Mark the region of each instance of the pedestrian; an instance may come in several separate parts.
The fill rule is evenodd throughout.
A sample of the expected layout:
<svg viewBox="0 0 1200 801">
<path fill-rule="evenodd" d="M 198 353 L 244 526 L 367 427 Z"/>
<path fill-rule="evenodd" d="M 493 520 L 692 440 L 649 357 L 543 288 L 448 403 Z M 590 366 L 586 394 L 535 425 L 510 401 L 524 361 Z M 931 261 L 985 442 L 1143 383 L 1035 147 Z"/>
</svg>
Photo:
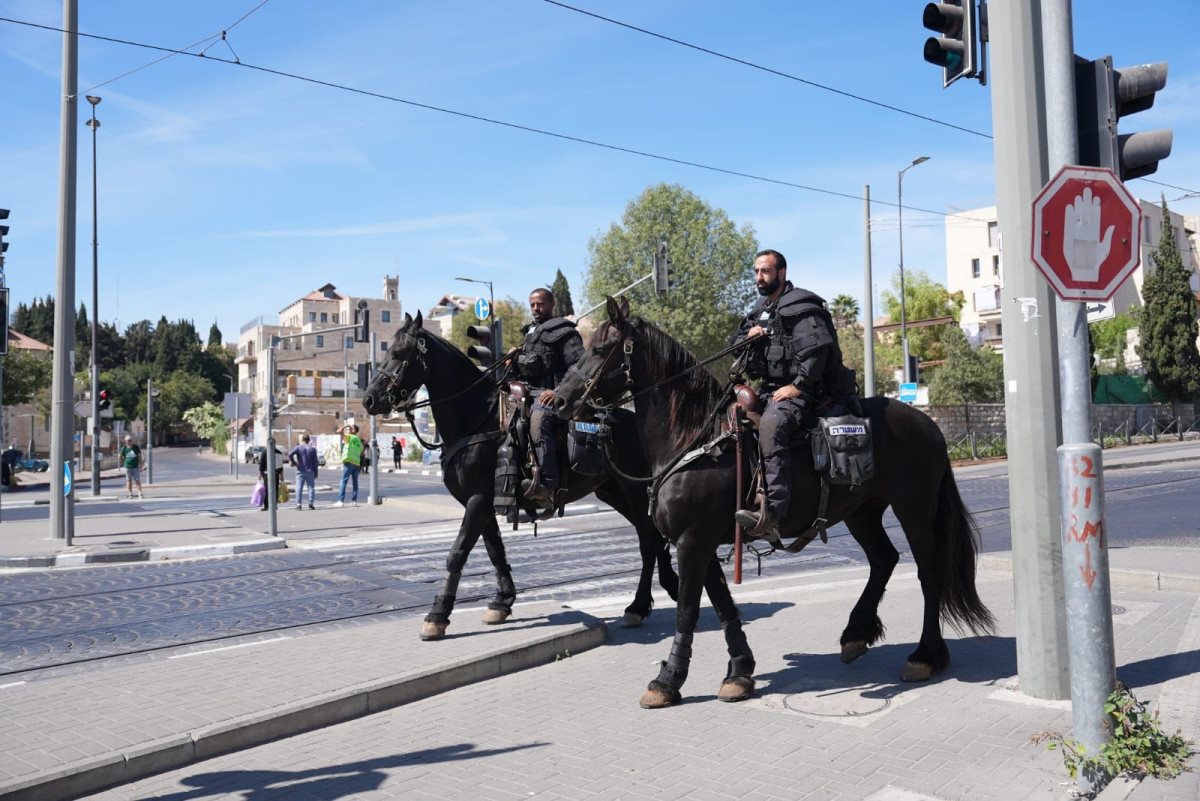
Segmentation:
<svg viewBox="0 0 1200 801">
<path fill-rule="evenodd" d="M 315 481 L 319 468 L 317 449 L 310 444 L 310 436 L 302 433 L 299 444 L 288 453 L 288 461 L 296 470 L 296 510 L 303 509 L 303 491 L 306 484 L 309 488 L 309 497 L 308 508 L 313 511 L 315 500 Z"/>
<path fill-rule="evenodd" d="M 127 486 L 127 498 L 134 499 L 133 488 L 136 483 L 138 498 L 144 498 L 140 477 L 142 466 L 140 447 L 135 444 L 131 435 L 125 435 L 124 443 L 119 452 L 119 459 L 125 471 Z"/>
<path fill-rule="evenodd" d="M 263 511 L 268 511 L 270 500 L 270 489 L 267 481 L 268 459 L 268 451 L 265 447 L 258 459 L 258 465 L 259 479 L 267 490 L 264 494 L 261 509 Z M 276 508 L 278 508 L 279 491 L 284 479 L 284 470 L 282 465 L 276 467 L 275 472 L 275 486 Z M 280 451 L 276 450 L 277 455 L 283 455 Z"/>
<path fill-rule="evenodd" d="M 394 465 L 394 469 L 398 471 L 400 470 L 403 453 L 403 441 L 398 437 L 393 437 L 392 444 L 392 452 Z"/>
<path fill-rule="evenodd" d="M 358 436 L 358 426 L 350 424 L 337 429 L 342 438 L 341 454 L 342 458 L 342 473 L 340 481 L 339 498 L 333 507 L 343 507 L 345 504 L 346 486 L 349 481 L 352 485 L 351 505 L 357 506 L 358 486 L 358 480 L 363 452 L 363 442 Z"/>
</svg>

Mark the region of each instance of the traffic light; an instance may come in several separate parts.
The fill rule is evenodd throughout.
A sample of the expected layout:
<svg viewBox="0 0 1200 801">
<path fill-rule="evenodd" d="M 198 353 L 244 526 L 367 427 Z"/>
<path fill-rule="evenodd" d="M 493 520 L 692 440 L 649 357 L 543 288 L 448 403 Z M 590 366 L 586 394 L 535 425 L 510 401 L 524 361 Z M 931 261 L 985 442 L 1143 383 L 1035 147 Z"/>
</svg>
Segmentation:
<svg viewBox="0 0 1200 801">
<path fill-rule="evenodd" d="M 1079 163 L 1084 166 L 1104 167 L 1112 170 L 1124 181 L 1147 176 L 1156 172 L 1160 161 L 1169 155 L 1172 149 L 1173 131 L 1166 129 L 1118 135 L 1118 119 L 1152 107 L 1156 93 L 1165 87 L 1168 69 L 1166 61 L 1115 70 L 1110 55 L 1093 61 L 1076 57 L 1076 103 Z"/>
<path fill-rule="evenodd" d="M 98 408 L 101 412 L 109 409 L 111 405 L 111 397 L 108 390 L 100 390 L 98 393 Z"/>
<path fill-rule="evenodd" d="M 656 290 L 660 293 L 665 293 L 671 286 L 671 275 L 673 274 L 672 263 L 669 257 L 666 242 L 661 242 L 657 250 L 654 255 L 654 278 Z"/>
<path fill-rule="evenodd" d="M 366 390 L 370 381 L 370 364 L 366 362 L 362 362 L 357 365 L 357 370 L 356 385 L 359 390 Z"/>
<path fill-rule="evenodd" d="M 354 315 L 354 324 L 358 327 L 355 332 L 355 342 L 370 342 L 370 333 L 369 328 L 370 318 L 367 300 L 359 300 Z"/>
<path fill-rule="evenodd" d="M 8 234 L 9 230 L 9 226 L 5 225 L 0 225 L 0 267 L 2 267 L 4 262 L 4 254 L 8 248 L 8 243 L 3 240 Z M 10 214 L 10 210 L 0 208 L 0 220 L 7 220 Z"/>
<path fill-rule="evenodd" d="M 8 329 L 9 307 L 9 288 L 0 287 L 0 355 L 8 355 Z"/>
<path fill-rule="evenodd" d="M 922 20 L 924 27 L 940 33 L 941 37 L 929 37 L 924 46 L 924 60 L 943 68 L 943 86 L 947 87 L 960 78 L 974 77 L 982 71 L 977 31 L 975 0 L 949 0 L 941 3 L 928 3 L 924 8 Z"/>
<path fill-rule="evenodd" d="M 478 342 L 478 344 L 470 346 L 467 351 L 468 356 L 483 365 L 490 365 L 493 360 L 493 354 L 490 347 L 492 340 L 492 331 L 487 325 L 472 325 L 467 328 L 467 337 Z"/>
</svg>

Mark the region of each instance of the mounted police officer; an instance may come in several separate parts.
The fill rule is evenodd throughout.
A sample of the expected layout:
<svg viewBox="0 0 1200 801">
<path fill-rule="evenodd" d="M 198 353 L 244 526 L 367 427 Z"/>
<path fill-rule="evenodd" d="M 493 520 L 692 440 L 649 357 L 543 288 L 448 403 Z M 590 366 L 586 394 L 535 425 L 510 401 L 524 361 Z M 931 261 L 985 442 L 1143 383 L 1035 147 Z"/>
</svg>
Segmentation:
<svg viewBox="0 0 1200 801">
<path fill-rule="evenodd" d="M 526 497 L 545 508 L 552 508 L 560 477 L 558 450 L 559 434 L 567 424 L 550 408 L 556 398 L 554 390 L 569 368 L 583 356 L 584 351 L 582 339 L 573 322 L 555 315 L 555 299 L 550 289 L 538 288 L 529 295 L 529 306 L 533 321 L 522 329 L 524 339 L 515 366 L 519 378 L 535 388 L 532 393 L 537 399 L 530 417 L 530 427 L 541 481 L 522 482 Z"/>
<path fill-rule="evenodd" d="M 739 510 L 735 516 L 748 536 L 779 540 L 779 525 L 785 521 L 789 510 L 791 477 L 791 446 L 796 434 L 804 428 L 806 416 L 833 394 L 842 392 L 845 372 L 833 322 L 822 298 L 787 281 L 787 261 L 779 251 L 767 249 L 756 254 L 754 272 L 757 291 L 761 297 L 731 338 L 731 345 L 751 337 L 762 340 L 750 346 L 747 373 L 751 379 L 760 379 L 759 395 L 766 407 L 760 422 L 759 440 L 764 466 L 765 506 L 763 510 Z"/>
</svg>

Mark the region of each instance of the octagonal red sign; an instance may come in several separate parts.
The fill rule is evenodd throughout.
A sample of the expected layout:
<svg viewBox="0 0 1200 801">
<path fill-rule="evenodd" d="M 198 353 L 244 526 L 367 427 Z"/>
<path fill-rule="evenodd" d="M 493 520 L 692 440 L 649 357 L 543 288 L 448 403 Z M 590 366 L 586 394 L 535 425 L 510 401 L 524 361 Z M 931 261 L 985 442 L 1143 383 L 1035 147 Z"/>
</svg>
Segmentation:
<svg viewBox="0 0 1200 801">
<path fill-rule="evenodd" d="M 1138 266 L 1140 259 L 1141 211 L 1138 203 L 1112 171 L 1102 168 L 1066 166 L 1046 185 L 1033 202 L 1032 260 L 1061 299 L 1068 301 L 1107 300 Z"/>
</svg>

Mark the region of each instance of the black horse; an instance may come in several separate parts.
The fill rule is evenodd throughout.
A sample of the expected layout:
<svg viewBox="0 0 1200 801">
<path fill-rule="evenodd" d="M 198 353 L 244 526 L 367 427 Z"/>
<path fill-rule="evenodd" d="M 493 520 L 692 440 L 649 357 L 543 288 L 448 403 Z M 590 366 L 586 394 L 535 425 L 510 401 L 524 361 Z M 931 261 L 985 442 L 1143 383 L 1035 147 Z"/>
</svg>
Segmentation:
<svg viewBox="0 0 1200 801">
<path fill-rule="evenodd" d="M 482 620 L 489 624 L 503 623 L 509 616 L 517 594 L 493 509 L 497 454 L 502 438 L 497 416 L 496 385 L 490 377 L 481 379 L 480 371 L 460 350 L 423 327 L 421 312 L 414 318 L 406 314 L 383 363 L 363 396 L 363 405 L 368 414 L 384 414 L 404 407 L 420 386 L 425 385 L 442 444 L 443 484 L 465 508 L 463 521 L 446 563 L 447 574 L 423 626 L 420 638 L 432 641 L 444 637 L 466 559 L 481 535 L 496 573 L 498 588 Z M 568 502 L 592 493 L 628 519 L 637 530 L 643 566 L 635 599 L 624 612 L 624 625 L 637 626 L 649 615 L 653 604 L 651 584 L 656 563 L 661 585 L 674 600 L 678 586 L 667 543 L 647 517 L 645 484 L 616 480 L 606 476 L 584 476 L 571 472 L 565 478 Z M 648 469 L 640 455 L 631 415 L 627 425 L 613 428 L 616 437 L 624 430 L 627 440 L 618 446 L 628 455 L 621 466 L 632 475 L 644 475 Z"/>
<path fill-rule="evenodd" d="M 884 512 L 890 505 L 903 528 L 917 566 L 925 605 L 921 640 L 908 658 L 901 678 L 910 681 L 924 680 L 948 667 L 949 653 L 941 633 L 941 620 L 980 633 L 990 632 L 995 622 L 974 588 L 978 532 L 961 499 L 951 470 L 943 436 L 929 417 L 900 402 L 878 397 L 861 402 L 873 428 L 876 476 L 856 490 L 834 485 L 831 490 L 827 515 L 831 523 L 844 521 L 869 560 L 871 574 L 841 636 L 842 661 L 852 662 L 883 636 L 884 628 L 876 612 L 887 582 L 900 557 L 881 523 Z M 557 390 L 559 415 L 570 418 L 586 399 L 597 405 L 620 401 L 625 391 L 634 391 L 637 425 L 653 471 L 660 472 L 706 427 L 722 393 L 717 381 L 703 368 L 681 375 L 699 363 L 684 347 L 650 323 L 629 315 L 628 301 L 607 300 L 609 319 L 595 331 L 584 356 Z M 643 696 L 642 706 L 654 707 L 677 703 L 688 671 L 692 638 L 697 621 L 700 583 L 719 543 L 733 541 L 733 515 L 737 507 L 735 455 L 726 449 L 714 457 L 699 458 L 668 474 L 658 491 L 654 522 L 676 545 L 680 579 L 676 637 L 671 657 Z M 795 536 L 807 529 L 817 516 L 817 479 L 810 460 L 797 451 L 793 461 L 793 504 L 781 530 Z M 753 658 L 747 648 L 730 662 L 742 671 L 726 677 L 720 695 L 725 700 L 739 700 L 753 693 Z"/>
</svg>

